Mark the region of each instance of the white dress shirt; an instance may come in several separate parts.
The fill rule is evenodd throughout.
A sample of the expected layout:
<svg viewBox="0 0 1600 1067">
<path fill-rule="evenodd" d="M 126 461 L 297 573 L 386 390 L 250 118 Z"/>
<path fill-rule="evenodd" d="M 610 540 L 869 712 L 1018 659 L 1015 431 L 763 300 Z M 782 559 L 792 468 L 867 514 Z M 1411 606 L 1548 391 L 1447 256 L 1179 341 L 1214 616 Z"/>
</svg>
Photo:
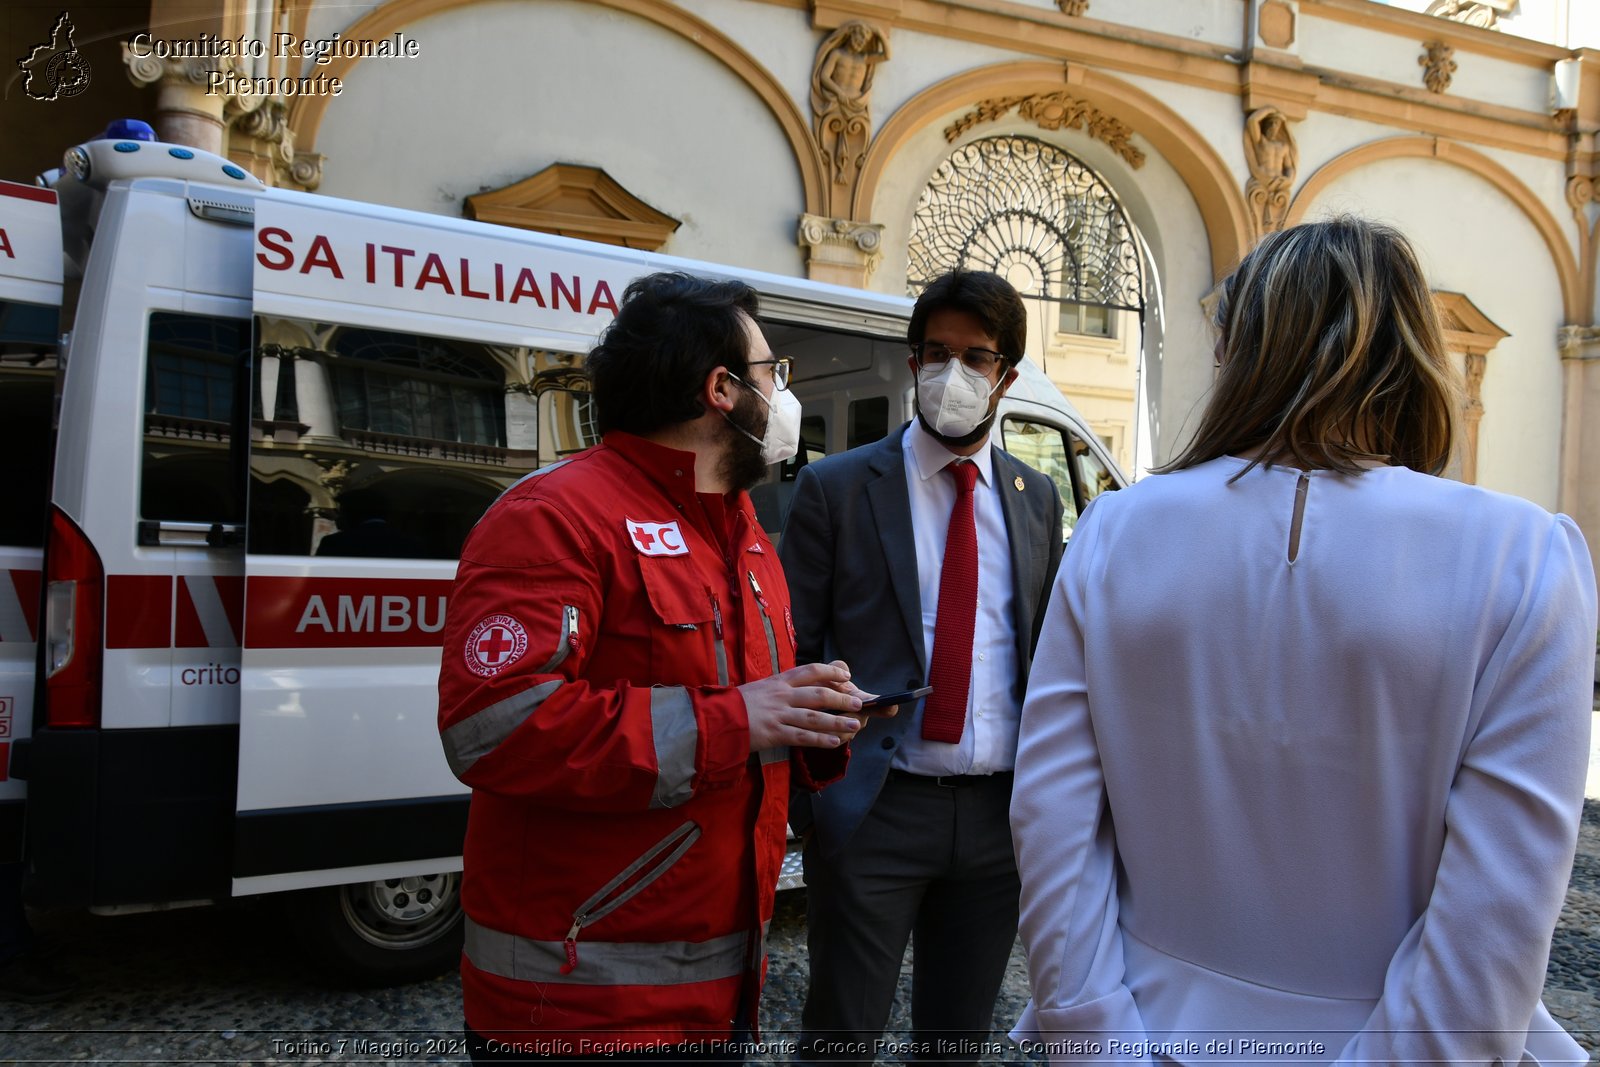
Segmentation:
<svg viewBox="0 0 1600 1067">
<path fill-rule="evenodd" d="M 1589 554 L 1575 525 L 1526 501 L 1391 466 L 1348 477 L 1324 470 L 1307 473 L 1296 558 L 1289 560 L 1301 471 L 1258 467 L 1232 482 L 1246 461 L 1224 457 L 1099 497 L 1078 524 L 1050 600 L 1025 702 L 1011 814 L 1022 888 L 1021 927 L 1034 995 L 1014 1034 L 1078 1039 L 1050 1050 L 1053 1063 L 1165 1056 L 1169 1062 L 1412 1063 L 1583 1062 L 1587 1057 L 1540 1004 L 1551 938 L 1571 871 L 1587 766 L 1596 588 Z"/>
<path fill-rule="evenodd" d="M 1013 578 L 1009 538 L 994 474 L 992 445 L 989 439 L 970 457 L 957 457 L 924 430 L 919 420 L 913 419 L 902 440 L 917 564 L 926 663 L 932 663 L 939 591 L 949 522 L 956 497 L 955 479 L 944 468 L 955 461 L 969 459 L 977 465 L 978 478 L 974 490 L 974 512 L 979 562 L 978 599 L 974 633 L 971 684 L 962 739 L 954 745 L 922 739 L 920 722 L 911 724 L 891 762 L 893 768 L 923 775 L 989 774 L 1014 768 L 1020 709 L 1013 693 L 1019 667 L 1016 649 Z"/>
</svg>

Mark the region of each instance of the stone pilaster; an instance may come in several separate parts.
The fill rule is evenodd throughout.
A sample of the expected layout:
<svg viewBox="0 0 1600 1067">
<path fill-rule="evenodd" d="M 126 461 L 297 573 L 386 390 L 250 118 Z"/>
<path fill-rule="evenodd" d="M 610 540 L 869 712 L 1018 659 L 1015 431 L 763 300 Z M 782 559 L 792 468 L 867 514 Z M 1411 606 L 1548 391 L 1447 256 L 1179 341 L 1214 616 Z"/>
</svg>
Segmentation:
<svg viewBox="0 0 1600 1067">
<path fill-rule="evenodd" d="M 1600 570 L 1600 326 L 1568 326 L 1561 329 L 1558 340 L 1563 369 L 1563 414 L 1559 509 L 1572 517 L 1584 532 L 1596 564 Z"/>
</svg>

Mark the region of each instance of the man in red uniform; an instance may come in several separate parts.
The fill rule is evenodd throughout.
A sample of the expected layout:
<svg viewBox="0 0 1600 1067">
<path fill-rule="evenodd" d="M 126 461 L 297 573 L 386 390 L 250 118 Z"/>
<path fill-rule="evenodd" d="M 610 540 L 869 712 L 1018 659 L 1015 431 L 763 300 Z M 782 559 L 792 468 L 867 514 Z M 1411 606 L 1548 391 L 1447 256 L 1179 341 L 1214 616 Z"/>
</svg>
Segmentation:
<svg viewBox="0 0 1600 1067">
<path fill-rule="evenodd" d="M 475 1061 L 571 1059 L 622 1052 L 628 1058 L 740 1057 L 736 1039 L 752 1028 L 765 964 L 764 940 L 784 848 L 790 773 L 812 789 L 842 774 L 861 706 L 844 663 L 795 666 L 788 589 L 774 547 L 757 523 L 746 489 L 798 445 L 799 405 L 787 391 L 788 363 L 774 359 L 755 321 L 756 296 L 746 285 L 665 273 L 636 280 L 587 364 L 603 443 L 519 481 L 489 509 L 464 546 L 445 626 L 438 717 L 451 769 L 474 790 L 465 845 L 463 991 L 468 1037 Z"/>
</svg>

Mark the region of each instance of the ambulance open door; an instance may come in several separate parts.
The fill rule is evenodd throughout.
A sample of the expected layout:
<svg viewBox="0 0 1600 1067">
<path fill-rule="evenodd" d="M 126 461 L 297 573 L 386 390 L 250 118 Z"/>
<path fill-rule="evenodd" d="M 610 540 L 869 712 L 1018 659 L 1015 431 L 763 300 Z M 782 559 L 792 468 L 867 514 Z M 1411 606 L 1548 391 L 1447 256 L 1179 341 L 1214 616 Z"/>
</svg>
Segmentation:
<svg viewBox="0 0 1600 1067">
<path fill-rule="evenodd" d="M 417 897 L 434 902 L 454 887 L 469 795 L 446 766 L 436 727 L 441 631 L 461 544 L 490 502 L 538 465 L 540 392 L 570 392 L 579 358 L 611 316 L 629 265 L 571 252 L 574 243 L 453 220 L 280 193 L 257 200 L 254 281 L 255 429 L 251 446 L 234 885 L 236 893 L 342 885 L 382 937 L 428 921 Z M 572 417 L 568 441 L 550 440 L 547 459 L 572 448 L 581 418 Z"/>
</svg>

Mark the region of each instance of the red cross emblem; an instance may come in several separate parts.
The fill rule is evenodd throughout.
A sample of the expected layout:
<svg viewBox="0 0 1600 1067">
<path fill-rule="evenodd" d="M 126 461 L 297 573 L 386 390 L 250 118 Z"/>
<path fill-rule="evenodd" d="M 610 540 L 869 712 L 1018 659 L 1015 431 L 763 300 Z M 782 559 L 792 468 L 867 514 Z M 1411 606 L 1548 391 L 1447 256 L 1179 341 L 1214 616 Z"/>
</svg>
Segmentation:
<svg viewBox="0 0 1600 1067">
<path fill-rule="evenodd" d="M 648 556 L 671 556 L 688 555 L 689 551 L 676 521 L 663 523 L 641 522 L 625 518 L 629 536 L 639 553 Z"/>
<path fill-rule="evenodd" d="M 474 627 L 466 641 L 465 658 L 468 669 L 481 677 L 492 677 L 514 664 L 526 651 L 528 641 L 525 629 L 514 617 L 502 614 L 494 614 L 485 618 Z"/>
</svg>

